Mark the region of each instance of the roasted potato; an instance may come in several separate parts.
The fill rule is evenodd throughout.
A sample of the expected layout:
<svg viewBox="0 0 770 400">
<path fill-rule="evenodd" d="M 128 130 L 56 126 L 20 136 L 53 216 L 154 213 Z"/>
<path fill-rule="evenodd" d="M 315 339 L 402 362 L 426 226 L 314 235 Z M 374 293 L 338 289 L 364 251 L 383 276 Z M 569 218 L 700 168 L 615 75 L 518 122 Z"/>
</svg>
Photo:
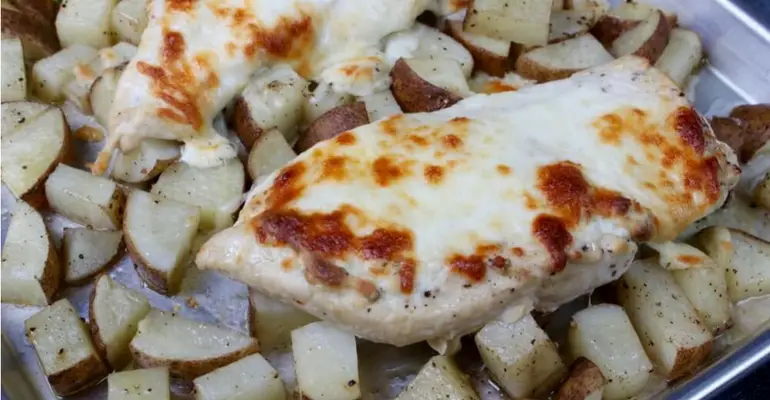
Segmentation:
<svg viewBox="0 0 770 400">
<path fill-rule="evenodd" d="M 164 367 L 157 368 L 141 369 L 118 372 L 109 375 L 107 380 L 108 384 L 108 393 L 107 400 L 170 400 L 170 382 L 168 369 Z"/>
<path fill-rule="evenodd" d="M 472 0 L 470 4 L 464 20 L 464 27 L 465 31 L 525 45 L 545 45 L 548 40 L 551 9 L 552 5 L 550 1 L 506 0 Z"/>
<path fill-rule="evenodd" d="M 287 142 L 283 134 L 274 129 L 262 134 L 260 138 L 256 141 L 249 154 L 247 164 L 247 168 L 249 175 L 253 181 L 259 182 L 274 171 L 283 167 L 297 155 Z"/>
<path fill-rule="evenodd" d="M 2 5 L 2 38 L 16 38 L 21 39 L 24 59 L 28 63 L 33 63 L 40 59 L 50 56 L 61 48 L 55 29 L 51 21 L 49 13 L 55 16 L 56 12 L 55 6 L 51 6 L 54 1 L 42 0 L 3 0 Z M 39 7 L 39 10 L 33 9 Z"/>
<path fill-rule="evenodd" d="M 744 123 L 746 127 L 744 134 L 744 139 L 739 153 L 739 157 L 742 162 L 748 162 L 760 148 L 762 148 L 770 139 L 770 104 L 758 104 L 754 105 L 745 105 L 739 106 L 733 109 L 729 116 L 738 120 Z"/>
<path fill-rule="evenodd" d="M 303 91 L 303 95 L 305 102 L 303 109 L 303 122 L 305 125 L 309 124 L 326 112 L 336 107 L 354 102 L 354 97 L 346 93 L 338 93 L 333 90 L 331 84 L 325 83 L 318 84 L 311 81 Z M 290 139 L 289 144 L 295 144 Z"/>
<path fill-rule="evenodd" d="M 423 367 L 403 392 L 400 393 L 396 400 L 412 400 L 435 399 L 458 400 L 479 400 L 480 398 L 474 390 L 468 378 L 456 365 L 451 358 L 441 355 L 437 355 L 430 359 Z"/>
<path fill-rule="evenodd" d="M 53 210 L 71 220 L 92 228 L 102 230 L 115 230 L 120 228 L 125 200 L 125 196 L 122 190 L 112 181 L 60 163 L 45 183 L 45 192 L 48 203 Z"/>
<path fill-rule="evenodd" d="M 613 8 L 605 15 L 600 18 L 591 30 L 591 32 L 605 47 L 609 48 L 615 40 L 623 34 L 639 25 L 653 13 L 658 10 L 646 4 L 639 2 L 622 2 L 618 6 Z"/>
<path fill-rule="evenodd" d="M 256 352 L 260 349 L 257 340 L 225 328 L 184 318 L 169 312 L 152 310 L 139 324 L 137 333 L 129 344 L 135 363 L 145 368 L 167 366 L 172 376 L 188 379 L 194 379 Z"/>
<path fill-rule="evenodd" d="M 359 98 L 365 105 L 368 116 L 368 120 L 372 122 L 395 115 L 402 114 L 402 110 L 394 98 L 393 93 L 389 90 L 374 93 Z"/>
<path fill-rule="evenodd" d="M 516 72 L 525 78 L 543 82 L 567 78 L 575 73 L 594 66 L 605 64 L 614 59 L 591 34 L 586 34 L 580 36 L 533 50 L 519 57 L 515 66 Z"/>
<path fill-rule="evenodd" d="M 669 380 L 674 380 L 693 373 L 710 354 L 713 337 L 669 272 L 657 265 L 655 258 L 634 262 L 627 272 L 620 278 L 617 287 L 618 298 L 637 332 L 646 351 L 658 370 Z"/>
<path fill-rule="evenodd" d="M 700 39 L 697 33 L 689 30 L 676 28 L 671 31 L 669 42 L 655 64 L 655 67 L 668 75 L 678 86 L 683 87 L 687 79 L 693 71 L 701 62 L 703 57 L 702 46 Z"/>
<path fill-rule="evenodd" d="M 255 76 L 241 94 L 235 101 L 233 120 L 234 128 L 247 150 L 250 150 L 254 143 L 265 132 L 271 129 L 276 129 L 286 136 L 286 140 L 293 143 L 297 137 L 297 126 L 301 121 L 305 99 L 303 93 L 307 85 L 306 81 L 287 65 L 280 65 Z"/>
<path fill-rule="evenodd" d="M 445 29 L 448 34 L 467 49 L 473 57 L 474 70 L 481 71 L 493 76 L 502 77 L 507 71 L 511 70 L 515 61 L 523 49 L 523 47 L 510 42 L 470 33 L 463 31 L 463 25 L 462 21 L 448 20 Z"/>
<path fill-rule="evenodd" d="M 516 73 L 510 72 L 501 78 L 492 76 L 482 73 L 477 73 L 469 82 L 469 86 L 472 91 L 478 93 L 490 94 L 510 91 L 514 91 L 537 84 L 537 81 L 524 78 Z"/>
<path fill-rule="evenodd" d="M 151 193 L 160 198 L 164 198 L 197 207 L 200 211 L 199 230 L 220 230 L 233 224 L 233 215 L 241 205 L 245 182 L 245 172 L 243 166 L 238 159 L 230 159 L 220 166 L 208 168 L 198 168 L 182 162 L 174 163 L 162 173 L 152 188 Z"/>
<path fill-rule="evenodd" d="M 133 190 L 128 197 L 123 225 L 124 239 L 129 253 L 136 264 L 138 274 L 151 289 L 162 294 L 172 294 L 179 290 L 187 257 L 193 240 L 198 230 L 200 212 L 198 208 L 174 201 L 160 198 L 139 190 Z"/>
<path fill-rule="evenodd" d="M 330 139 L 341 133 L 369 123 L 368 113 L 364 102 L 355 102 L 355 103 L 339 106 L 328 111 L 320 116 L 310 124 L 300 138 L 295 146 L 296 150 L 301 153 L 310 148 L 319 142 Z"/>
<path fill-rule="evenodd" d="M 127 365 L 131 359 L 129 348 L 129 343 L 137 331 L 139 321 L 150 311 L 150 305 L 148 299 L 141 294 L 113 281 L 108 275 L 103 274 L 96 281 L 89 302 L 89 309 L 91 336 L 98 351 L 113 369 L 119 370 Z"/>
<path fill-rule="evenodd" d="M 97 382 L 106 376 L 108 371 L 91 341 L 88 329 L 68 300 L 62 299 L 43 309 L 25 321 L 26 336 L 30 343 L 34 346 L 38 359 L 51 386 L 58 396 L 66 396 L 81 390 Z"/>
<path fill-rule="evenodd" d="M 513 398 L 537 397 L 549 393 L 566 373 L 566 368 L 559 356 L 556 346 L 547 335 L 537 324 L 531 315 L 527 315 L 514 323 L 507 323 L 499 321 L 494 321 L 487 324 L 475 335 L 475 341 L 482 359 L 489 370 L 494 380 Z"/>
<path fill-rule="evenodd" d="M 431 27 L 418 23 L 407 30 L 389 36 L 385 45 L 386 57 L 393 63 L 401 58 L 408 59 L 414 58 L 429 59 L 449 59 L 455 61 L 459 64 L 465 78 L 470 77 L 474 67 L 474 60 L 472 54 L 455 38 Z"/>
<path fill-rule="evenodd" d="M 171 141 L 158 139 L 146 138 L 139 143 L 138 147 L 126 153 L 118 152 L 113 158 L 113 168 L 111 172 L 111 177 L 120 181 L 130 183 L 137 183 L 149 181 L 156 177 L 177 161 L 181 155 L 178 143 Z"/>
<path fill-rule="evenodd" d="M 672 28 L 665 16 L 661 11 L 651 13 L 642 23 L 620 35 L 617 39 L 613 41 L 609 49 L 611 54 L 616 57 L 620 57 L 631 54 L 645 58 L 654 64 L 662 54 L 668 44 L 671 31 Z"/>
<path fill-rule="evenodd" d="M 306 325 L 291 332 L 292 350 L 295 370 L 300 398 L 319 399 L 353 400 L 361 397 L 360 382 L 358 375 L 358 361 L 355 336 L 341 330 L 331 323 L 321 321 Z"/>
<path fill-rule="evenodd" d="M 65 97 L 63 91 L 65 86 L 70 80 L 74 79 L 74 69 L 76 65 L 88 63 L 97 57 L 97 50 L 92 47 L 84 45 L 73 45 L 62 50 L 52 55 L 37 61 L 32 68 L 31 85 L 33 93 L 42 99 L 49 102 L 56 102 L 61 100 Z"/>
<path fill-rule="evenodd" d="M 3 38 L 1 49 L 2 53 L 0 71 L 2 79 L 1 102 L 5 102 L 26 100 L 27 82 L 26 77 L 25 64 L 23 56 L 22 43 L 18 38 Z"/>
<path fill-rule="evenodd" d="M 258 338 L 262 352 L 274 350 L 285 350 L 291 347 L 291 332 L 310 323 L 317 321 L 317 318 L 293 306 L 271 298 L 253 289 L 250 289 L 249 314 L 249 324 L 252 335 Z"/>
<path fill-rule="evenodd" d="M 736 230 L 730 230 L 733 253 L 731 266 L 727 270 L 727 288 L 731 299 L 735 302 L 756 296 L 770 294 L 770 243 Z"/>
<path fill-rule="evenodd" d="M 0 294 L 3 303 L 12 303 L 30 305 L 48 305 L 58 289 L 60 284 L 60 264 L 56 249 L 47 230 L 42 217 L 37 211 L 22 201 L 18 201 L 12 215 L 3 247 L 0 283 Z"/>
<path fill-rule="evenodd" d="M 727 117 L 712 117 L 710 124 L 717 138 L 731 147 L 736 153 L 740 157 L 743 146 L 745 140 L 746 130 L 745 124 L 740 121 L 739 120 Z M 749 160 L 741 160 L 744 162 Z"/>
<path fill-rule="evenodd" d="M 45 187 L 47 179 L 59 163 L 68 161 L 72 154 L 69 129 L 63 113 L 57 108 L 29 102 L 14 102 L 2 104 L 3 115 L 2 128 L 0 168 L 3 182 L 17 198 L 23 199 L 36 208 L 42 208 L 46 202 Z"/>
<path fill-rule="evenodd" d="M 195 399 L 200 400 L 250 400 L 254 399 L 267 400 L 286 400 L 286 394 L 283 383 L 275 369 L 259 354 L 253 354 L 197 378 L 193 382 L 195 389 Z"/>
<path fill-rule="evenodd" d="M 556 400 L 601 400 L 605 384 L 604 376 L 598 366 L 586 358 L 578 357 L 571 366 L 569 374 L 566 380 L 562 382 L 553 399 Z"/>
<path fill-rule="evenodd" d="M 74 78 L 64 86 L 63 93 L 66 99 L 72 102 L 85 113 L 90 114 L 92 110 L 90 99 L 91 88 L 93 84 L 101 75 L 106 70 L 127 63 L 136 54 L 137 48 L 131 44 L 122 42 L 113 46 L 99 50 L 96 58 L 87 63 L 79 63 L 73 68 Z"/>
<path fill-rule="evenodd" d="M 104 127 L 108 126 L 110 110 L 112 106 L 119 79 L 125 67 L 125 65 L 115 67 L 106 69 L 102 73 L 91 85 L 88 95 L 88 103 L 90 104 L 92 113 L 98 122 Z"/>
<path fill-rule="evenodd" d="M 608 400 L 625 399 L 633 396 L 642 390 L 647 382 L 653 367 L 626 313 L 619 305 L 601 304 L 586 308 L 573 315 L 568 332 L 569 349 L 573 357 L 585 357 L 599 367 L 607 383 L 604 389 L 603 398 Z"/>
<path fill-rule="evenodd" d="M 111 23 L 112 29 L 117 36 L 118 40 L 128 42 L 138 46 L 142 34 L 148 23 L 149 19 L 147 10 L 150 0 L 120 0 L 113 10 L 111 17 Z"/>
<path fill-rule="evenodd" d="M 118 0 L 64 0 L 56 17 L 55 25 L 58 37 L 63 47 L 69 47 L 76 44 L 86 45 L 96 48 L 108 47 L 112 44 L 113 38 L 111 23 L 112 12 Z"/>
<path fill-rule="evenodd" d="M 392 83 L 391 88 L 393 94 L 400 107 L 405 112 L 429 112 L 449 107 L 461 100 L 463 95 L 467 94 L 469 90 L 467 83 L 457 62 L 449 59 L 399 59 L 395 64 L 391 72 Z"/>
<path fill-rule="evenodd" d="M 118 261 L 121 256 L 122 233 L 118 231 L 97 231 L 86 228 L 65 228 L 62 243 L 62 258 L 65 282 L 72 285 L 84 283 L 90 278 Z"/>
<path fill-rule="evenodd" d="M 604 16 L 609 12 L 610 6 L 608 0 L 595 0 L 586 2 L 580 7 L 552 12 L 550 18 L 550 30 L 548 38 L 548 43 L 556 43 L 574 37 L 588 33 L 591 28 Z"/>
</svg>

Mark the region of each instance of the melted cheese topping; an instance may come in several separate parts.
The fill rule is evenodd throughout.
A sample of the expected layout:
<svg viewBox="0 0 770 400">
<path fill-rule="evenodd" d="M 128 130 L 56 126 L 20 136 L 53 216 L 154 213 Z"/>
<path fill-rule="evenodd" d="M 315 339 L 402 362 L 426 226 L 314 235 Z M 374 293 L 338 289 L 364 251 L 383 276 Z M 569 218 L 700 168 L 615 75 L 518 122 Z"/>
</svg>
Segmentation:
<svg viewBox="0 0 770 400">
<path fill-rule="evenodd" d="M 636 249 L 632 241 L 670 241 L 688 225 L 720 206 L 737 179 L 734 154 L 714 137 L 710 129 L 669 79 L 638 57 L 628 57 L 577 75 L 570 79 L 504 93 L 474 96 L 438 112 L 395 116 L 345 132 L 306 151 L 259 186 L 242 211 L 237 226 L 215 236 L 196 257 L 198 266 L 221 270 L 271 294 L 296 302 L 312 313 L 342 324 L 365 338 L 399 344 L 462 332 L 487 320 L 517 297 L 535 295 L 544 278 L 557 274 L 544 284 L 576 288 L 580 293 L 544 291 L 549 305 L 564 301 L 610 279 L 611 263 L 627 265 Z M 580 265 L 605 265 L 588 284 L 558 282 L 559 273 L 569 264 L 579 276 Z"/>
</svg>

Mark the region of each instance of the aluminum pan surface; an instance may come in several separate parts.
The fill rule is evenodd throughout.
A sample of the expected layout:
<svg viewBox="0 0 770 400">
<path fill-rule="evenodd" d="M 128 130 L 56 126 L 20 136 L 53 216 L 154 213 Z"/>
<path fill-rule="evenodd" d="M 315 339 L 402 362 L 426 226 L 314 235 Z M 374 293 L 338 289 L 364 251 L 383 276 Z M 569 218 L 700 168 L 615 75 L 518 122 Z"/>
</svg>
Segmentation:
<svg viewBox="0 0 770 400">
<path fill-rule="evenodd" d="M 746 14 L 730 0 L 645 0 L 665 10 L 677 13 L 681 25 L 694 30 L 701 35 L 709 60 L 689 86 L 688 95 L 699 111 L 709 116 L 726 114 L 733 106 L 745 103 L 770 102 L 770 57 L 761 57 L 770 53 L 770 32 Z M 191 269 L 185 279 L 182 294 L 168 299 L 145 288 L 137 277 L 130 259 L 125 258 L 109 272 L 114 279 L 147 295 L 155 308 L 174 309 L 192 318 L 219 323 L 246 333 L 248 292 L 244 285 L 212 273 Z M 2 304 L 2 376 L 2 400 L 55 399 L 37 362 L 34 350 L 24 339 L 23 321 L 36 312 L 36 308 Z M 765 325 L 765 329 L 752 337 L 731 345 L 715 356 L 713 364 L 696 376 L 662 391 L 662 382 L 651 385 L 644 397 L 679 399 L 698 399 L 715 395 L 728 381 L 748 372 L 753 367 L 770 358 L 770 325 Z M 392 399 L 405 386 L 431 353 L 423 344 L 399 349 L 362 342 L 359 347 L 362 380 L 377 383 L 363 388 L 369 399 Z M 770 240 L 770 216 L 766 213 L 738 208 L 698 225 L 703 226 L 718 222 L 729 226 L 737 219 L 754 218 L 752 233 Z M 483 399 L 504 399 L 478 362 L 461 354 L 459 362 L 469 371 Z M 66 289 L 67 296 L 83 317 L 87 317 L 87 301 L 92 285 Z M 286 380 L 292 380 L 291 360 L 287 353 L 268 355 Z M 4 240 L 14 200 L 9 192 L 3 187 L 2 200 L 2 236 Z M 571 312 L 566 309 L 553 317 L 548 324 L 549 332 L 557 340 L 559 331 L 563 332 Z M 69 398 L 87 400 L 107 398 L 104 384 L 97 388 Z M 66 220 L 46 214 L 46 220 L 59 238 Z M 182 394 L 190 388 L 175 385 L 176 398 L 190 398 Z M 80 154 L 92 153 L 95 149 L 82 145 Z M 583 307 L 585 302 L 583 297 L 569 307 Z M 88 121 L 76 120 L 71 124 L 77 127 Z M 381 379 L 366 379 L 376 375 Z M 623 0 L 613 0 L 614 5 Z"/>
</svg>

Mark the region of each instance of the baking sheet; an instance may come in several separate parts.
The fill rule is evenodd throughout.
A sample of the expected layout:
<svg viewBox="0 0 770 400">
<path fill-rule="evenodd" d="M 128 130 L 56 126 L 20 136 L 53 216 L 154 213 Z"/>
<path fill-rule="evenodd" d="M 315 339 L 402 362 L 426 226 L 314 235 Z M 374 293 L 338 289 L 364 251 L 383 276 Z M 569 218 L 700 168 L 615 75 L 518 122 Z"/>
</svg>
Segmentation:
<svg viewBox="0 0 770 400">
<path fill-rule="evenodd" d="M 646 0 L 652 4 L 677 14 L 681 25 L 696 30 L 701 36 L 710 61 L 690 83 L 687 94 L 698 110 L 708 116 L 725 114 L 736 105 L 745 103 L 770 102 L 770 52 L 770 33 L 728 0 Z M 179 295 L 168 298 L 153 292 L 143 286 L 127 256 L 108 273 L 114 279 L 146 295 L 154 307 L 165 310 L 174 310 L 190 318 L 221 324 L 242 332 L 247 333 L 248 292 L 244 285 L 212 272 L 203 272 L 190 265 Z M 731 379 L 736 378 L 764 360 L 770 359 L 770 326 L 766 325 L 753 336 L 737 341 L 729 337 L 721 338 L 711 366 L 696 376 L 666 389 L 661 379 L 654 379 L 640 398 L 700 399 L 713 394 Z M 38 363 L 33 349 L 24 338 L 23 321 L 39 309 L 2 304 L 2 400 L 55 399 Z M 399 348 L 363 342 L 359 343 L 360 370 L 364 399 L 393 399 L 408 383 L 433 352 L 424 344 Z M 716 224 L 748 228 L 752 234 L 770 240 L 770 215 L 765 211 L 751 208 L 734 200 L 723 211 L 699 223 L 698 228 Z M 486 400 L 507 399 L 492 382 L 475 354 L 473 343 L 467 343 L 457 361 L 471 376 L 481 397 Z M 590 298 L 585 296 L 558 311 L 545 326 L 556 341 L 574 311 L 586 305 Z M 87 304 L 92 285 L 66 289 L 64 293 L 83 317 L 87 319 Z M 286 353 L 266 354 L 290 388 L 294 385 L 290 354 Z M 4 186 L 2 192 L 2 239 L 3 243 L 15 199 Z M 44 215 L 57 243 L 64 227 L 73 225 L 60 217 L 48 213 Z M 92 389 L 70 398 L 87 400 L 106 399 L 106 384 L 101 384 Z M 190 386 L 177 382 L 173 387 L 175 399 L 189 399 Z M 98 146 L 79 143 L 80 162 L 88 161 Z M 71 118 L 72 129 L 93 122 L 86 118 Z"/>
</svg>

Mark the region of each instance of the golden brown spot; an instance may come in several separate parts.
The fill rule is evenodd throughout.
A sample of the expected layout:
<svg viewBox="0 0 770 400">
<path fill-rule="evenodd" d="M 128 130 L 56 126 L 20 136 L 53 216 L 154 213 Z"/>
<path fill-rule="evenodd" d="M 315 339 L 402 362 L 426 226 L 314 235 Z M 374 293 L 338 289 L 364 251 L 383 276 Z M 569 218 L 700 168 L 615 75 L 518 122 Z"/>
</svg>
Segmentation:
<svg viewBox="0 0 770 400">
<path fill-rule="evenodd" d="M 698 161 L 688 161 L 685 167 L 684 180 L 685 188 L 689 191 L 699 191 L 704 193 L 709 203 L 713 205 L 719 198 L 721 193 L 719 175 L 719 162 L 715 157 L 711 157 L 704 160 Z"/>
<path fill-rule="evenodd" d="M 511 169 L 509 166 L 501 164 L 498 164 L 496 167 L 497 171 L 502 175 L 508 175 L 511 173 Z"/>
<path fill-rule="evenodd" d="M 600 117 L 599 121 L 593 125 L 599 129 L 599 134 L 600 138 L 604 143 L 609 144 L 616 145 L 620 143 L 622 131 L 622 121 L 621 117 L 615 114 L 608 114 Z"/>
<path fill-rule="evenodd" d="M 183 35 L 179 32 L 163 29 L 163 44 L 161 50 L 161 56 L 165 64 L 173 63 L 180 60 L 186 49 L 186 44 Z"/>
<path fill-rule="evenodd" d="M 382 130 L 386 135 L 394 136 L 398 133 L 400 121 L 401 121 L 403 117 L 402 113 L 398 115 L 395 115 L 387 118 L 379 123 Z"/>
<path fill-rule="evenodd" d="M 631 165 L 639 165 L 639 163 L 633 156 L 629 155 L 627 157 L 627 163 Z"/>
<path fill-rule="evenodd" d="M 523 257 L 525 254 L 524 250 L 520 247 L 515 247 L 511 249 L 512 254 L 518 257 Z"/>
<path fill-rule="evenodd" d="M 348 145 L 352 145 L 356 143 L 356 137 L 350 132 L 342 132 L 342 133 L 337 136 L 336 136 L 335 140 L 338 144 L 347 146 Z"/>
<path fill-rule="evenodd" d="M 166 2 L 167 6 L 167 10 L 170 12 L 178 11 L 179 12 L 186 12 L 191 11 L 194 5 L 198 1 L 194 0 L 167 0 Z"/>
<path fill-rule="evenodd" d="M 410 141 L 419 146 L 424 147 L 428 145 L 428 141 L 424 137 L 417 135 L 409 135 L 408 138 Z"/>
<path fill-rule="evenodd" d="M 533 235 L 538 239 L 548 252 L 553 263 L 552 272 L 557 273 L 561 271 L 565 268 L 567 261 L 566 249 L 572 244 L 573 238 L 562 220 L 557 217 L 549 215 L 541 214 L 536 217 L 533 223 L 532 228 Z"/>
<path fill-rule="evenodd" d="M 299 197 L 304 189 L 300 182 L 307 169 L 303 162 L 298 162 L 285 167 L 276 177 L 268 191 L 267 198 L 267 206 L 272 209 L 277 209 L 282 207 Z"/>
<path fill-rule="evenodd" d="M 205 71 L 206 77 L 203 79 L 202 86 L 208 89 L 214 89 L 220 86 L 220 81 L 214 65 L 216 62 L 216 55 L 210 52 L 195 54 L 194 59 L 199 71 Z"/>
<path fill-rule="evenodd" d="M 467 256 L 457 254 L 450 257 L 447 261 L 453 271 L 465 276 L 468 279 L 474 282 L 480 282 L 485 277 L 486 271 L 486 266 L 484 262 L 484 257 L 475 254 Z"/>
<path fill-rule="evenodd" d="M 293 263 L 293 260 L 290 258 L 286 258 L 281 261 L 281 268 L 285 271 L 290 271 Z"/>
<path fill-rule="evenodd" d="M 679 107 L 672 115 L 673 121 L 670 121 L 680 138 L 699 155 L 703 154 L 705 147 L 705 137 L 701 120 L 696 111 L 691 107 Z"/>
<path fill-rule="evenodd" d="M 225 45 L 225 49 L 228 55 L 229 56 L 234 57 L 237 50 L 237 45 L 233 42 L 227 42 Z"/>
<path fill-rule="evenodd" d="M 703 258 L 693 255 L 679 255 L 676 260 L 684 264 L 693 265 L 703 262 Z"/>
<path fill-rule="evenodd" d="M 385 187 L 405 176 L 407 172 L 403 169 L 390 158 L 386 156 L 380 156 L 373 162 L 373 173 L 376 183 L 380 186 Z"/>
<path fill-rule="evenodd" d="M 593 192 L 593 210 L 597 212 L 598 214 L 606 217 L 626 215 L 630 210 L 633 202 L 616 192 L 605 189 L 595 189 Z"/>
<path fill-rule="evenodd" d="M 322 174 L 320 178 L 339 181 L 343 181 L 347 176 L 346 171 L 347 173 L 346 166 L 347 158 L 344 156 L 333 156 L 323 160 Z"/>
<path fill-rule="evenodd" d="M 412 249 L 413 243 L 412 233 L 408 230 L 379 228 L 374 230 L 371 234 L 361 237 L 359 241 L 358 250 L 362 258 L 369 260 L 377 259 L 392 260 L 398 256 Z"/>
<path fill-rule="evenodd" d="M 254 58 L 259 50 L 263 51 L 274 58 L 286 60 L 300 59 L 303 54 L 309 53 L 308 48 L 314 43 L 314 31 L 312 28 L 312 21 L 311 17 L 306 15 L 298 20 L 290 19 L 282 16 L 276 24 L 268 30 L 254 24 L 248 24 L 246 29 L 250 31 L 251 40 L 249 44 L 245 47 L 244 52 L 248 58 Z"/>
<path fill-rule="evenodd" d="M 433 165 L 427 165 L 424 169 L 424 175 L 429 184 L 436 184 L 440 183 L 443 177 L 444 173 L 443 168 L 439 166 Z"/>
<path fill-rule="evenodd" d="M 305 257 L 305 276 L 308 282 L 318 284 L 322 284 L 326 286 L 334 288 L 343 286 L 349 276 L 346 270 L 336 265 L 329 261 L 311 254 L 311 255 Z"/>
<path fill-rule="evenodd" d="M 524 192 L 523 197 L 524 195 L 525 202 L 525 206 L 530 210 L 534 210 L 538 208 L 538 203 L 537 201 L 530 193 Z"/>
<path fill-rule="evenodd" d="M 203 126 L 203 119 L 197 104 L 197 100 L 201 95 L 198 84 L 193 76 L 188 65 L 178 68 L 163 68 L 149 64 L 140 60 L 136 65 L 137 71 L 151 79 L 151 89 L 155 95 L 169 106 L 158 108 L 158 116 L 178 123 L 190 125 L 193 129 L 198 130 Z"/>
<path fill-rule="evenodd" d="M 416 272 L 416 263 L 412 260 L 408 260 L 401 263 L 398 272 L 400 291 L 404 294 L 410 294 L 413 292 L 414 284 L 414 279 Z"/>
<path fill-rule="evenodd" d="M 490 94 L 497 93 L 515 91 L 519 89 L 517 87 L 498 80 L 494 80 L 486 83 L 483 87 L 482 92 L 486 94 Z"/>
<path fill-rule="evenodd" d="M 461 139 L 457 136 L 453 134 L 450 134 L 443 137 L 442 138 L 443 143 L 448 147 L 452 149 L 457 149 L 461 147 L 463 143 L 462 139 Z"/>
</svg>

